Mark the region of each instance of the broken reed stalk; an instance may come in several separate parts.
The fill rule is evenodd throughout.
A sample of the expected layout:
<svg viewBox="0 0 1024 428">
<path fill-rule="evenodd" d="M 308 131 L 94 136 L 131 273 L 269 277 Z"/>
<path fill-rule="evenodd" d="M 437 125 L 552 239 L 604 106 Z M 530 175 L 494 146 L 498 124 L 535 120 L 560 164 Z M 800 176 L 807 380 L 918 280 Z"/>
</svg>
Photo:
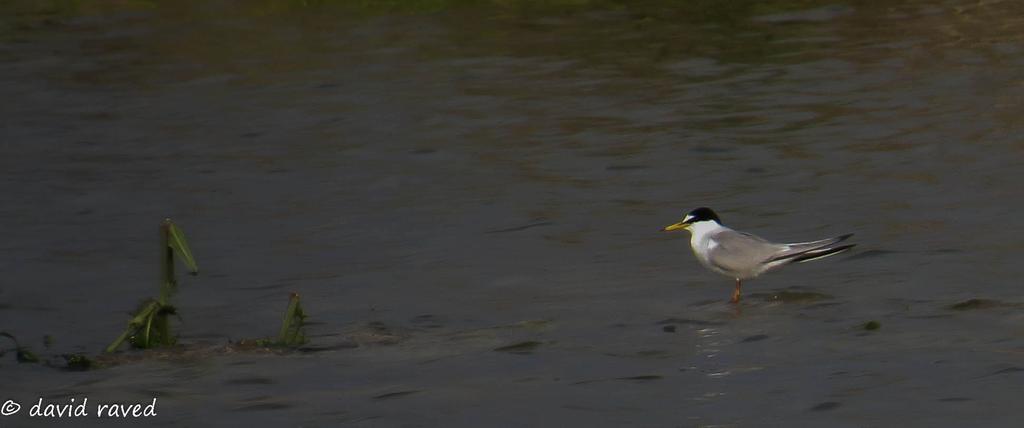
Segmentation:
<svg viewBox="0 0 1024 428">
<path fill-rule="evenodd" d="M 125 331 L 106 348 L 105 352 L 114 352 L 125 340 L 129 340 L 135 347 L 148 348 L 160 345 L 174 345 L 175 339 L 170 331 L 168 316 L 176 312 L 170 301 L 177 288 L 177 283 L 174 266 L 175 254 L 185 264 L 191 274 L 198 275 L 198 267 L 188 245 L 183 232 L 169 219 L 165 219 L 160 226 L 161 287 L 158 299 L 151 300 L 140 308 L 129 322 Z"/>
<path fill-rule="evenodd" d="M 161 260 L 162 284 L 160 302 L 165 305 L 169 304 L 169 299 L 177 289 L 177 283 L 174 266 L 175 253 L 188 269 L 191 275 L 198 275 L 198 267 L 185 238 L 184 233 L 169 219 L 165 219 L 161 225 L 161 247 L 163 254 Z"/>
<path fill-rule="evenodd" d="M 160 303 L 155 300 L 151 300 L 140 308 L 129 322 L 125 331 L 113 342 L 104 351 L 108 353 L 113 352 L 126 340 L 137 333 L 141 333 L 143 343 L 147 343 L 149 334 L 148 328 L 142 327 L 150 325 L 153 317 L 160 307 Z"/>
<path fill-rule="evenodd" d="M 173 224 L 169 219 L 165 219 L 160 226 L 160 241 L 161 257 L 160 261 L 161 273 L 161 284 L 159 301 L 162 305 L 167 303 L 176 290 L 177 286 L 176 280 L 174 274 L 174 250 L 170 245 L 170 231 Z"/>
</svg>

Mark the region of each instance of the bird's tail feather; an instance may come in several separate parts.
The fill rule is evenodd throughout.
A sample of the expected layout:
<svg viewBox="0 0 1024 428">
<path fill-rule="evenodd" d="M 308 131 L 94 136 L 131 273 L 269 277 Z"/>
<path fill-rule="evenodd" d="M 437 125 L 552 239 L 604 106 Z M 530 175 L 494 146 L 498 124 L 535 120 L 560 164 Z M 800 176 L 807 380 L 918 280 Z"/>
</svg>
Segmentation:
<svg viewBox="0 0 1024 428">
<path fill-rule="evenodd" d="M 786 244 L 786 250 L 778 254 L 766 261 L 766 263 L 779 262 L 784 264 L 801 261 L 806 261 L 823 257 L 843 251 L 841 250 L 835 252 L 829 251 L 834 248 L 840 248 L 835 245 L 853 236 L 853 234 L 845 234 L 836 237 L 815 241 Z M 853 246 L 853 245 L 843 247 L 844 250 Z"/>
<path fill-rule="evenodd" d="M 819 248 L 833 245 L 843 241 L 853 236 L 854 234 L 850 233 L 831 238 L 814 241 L 786 244 L 793 249 L 798 251 L 815 248 Z"/>
<path fill-rule="evenodd" d="M 807 251 L 791 258 L 791 263 L 800 263 L 819 259 L 834 255 L 839 254 L 852 248 L 857 244 L 849 244 L 836 247 L 821 248 Z"/>
</svg>

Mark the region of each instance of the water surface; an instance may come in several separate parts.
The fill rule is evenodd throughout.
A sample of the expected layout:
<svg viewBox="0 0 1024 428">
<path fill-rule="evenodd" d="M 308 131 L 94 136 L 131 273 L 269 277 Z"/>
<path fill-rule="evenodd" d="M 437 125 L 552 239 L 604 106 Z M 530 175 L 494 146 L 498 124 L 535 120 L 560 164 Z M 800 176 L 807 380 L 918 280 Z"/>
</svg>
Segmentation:
<svg viewBox="0 0 1024 428">
<path fill-rule="evenodd" d="M 119 333 L 135 304 L 157 292 L 157 224 L 169 216 L 186 230 L 203 273 L 183 280 L 177 299 L 181 343 L 217 344 L 274 334 L 291 290 L 303 294 L 313 346 L 329 350 L 285 355 L 238 354 L 141 362 L 88 372 L 65 372 L 0 358 L 0 398 L 31 404 L 37 399 L 139 402 L 159 398 L 157 425 L 260 424 L 318 426 L 891 426 L 1008 426 L 1024 415 L 1017 404 L 1024 346 L 1020 316 L 1021 240 L 1021 130 L 1024 10 L 1016 2 L 906 2 L 671 4 L 667 2 L 551 4 L 516 3 L 379 7 L 283 2 L 188 2 L 176 7 L 131 2 L 102 6 L 84 2 L 71 9 L 8 4 L 0 29 L 0 196 L 0 325 L 41 354 L 97 353 Z M 696 206 L 714 206 L 727 224 L 776 240 L 806 240 L 853 232 L 857 252 L 777 272 L 746 284 L 747 299 L 738 309 L 726 304 L 733 283 L 698 266 L 683 236 L 657 232 Z M 50 423 L 23 413 L 1 423 L 35 426 Z M 993 299 L 1001 305 L 949 309 L 970 298 Z M 109 426 L 113 421 L 88 419 L 82 425 Z M 783 292 L 815 298 L 776 300 Z M 873 319 L 882 325 L 876 332 L 860 327 Z"/>
</svg>

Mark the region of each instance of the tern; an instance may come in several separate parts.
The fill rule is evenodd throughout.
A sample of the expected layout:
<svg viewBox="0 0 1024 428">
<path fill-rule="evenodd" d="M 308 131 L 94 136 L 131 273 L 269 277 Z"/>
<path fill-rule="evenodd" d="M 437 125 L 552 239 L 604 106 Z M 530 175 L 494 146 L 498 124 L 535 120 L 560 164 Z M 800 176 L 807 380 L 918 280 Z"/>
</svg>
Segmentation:
<svg viewBox="0 0 1024 428">
<path fill-rule="evenodd" d="M 696 257 L 701 264 L 710 270 L 735 279 L 735 289 L 730 302 L 738 304 L 741 294 L 741 282 L 792 263 L 800 263 L 819 259 L 844 252 L 855 246 L 855 244 L 836 245 L 854 235 L 850 234 L 815 241 L 795 243 L 777 243 L 768 241 L 755 235 L 739 231 L 723 226 L 717 214 L 708 207 L 700 207 L 686 214 L 681 221 L 663 228 L 664 232 L 679 230 L 688 230 L 691 234 L 690 245 Z"/>
</svg>

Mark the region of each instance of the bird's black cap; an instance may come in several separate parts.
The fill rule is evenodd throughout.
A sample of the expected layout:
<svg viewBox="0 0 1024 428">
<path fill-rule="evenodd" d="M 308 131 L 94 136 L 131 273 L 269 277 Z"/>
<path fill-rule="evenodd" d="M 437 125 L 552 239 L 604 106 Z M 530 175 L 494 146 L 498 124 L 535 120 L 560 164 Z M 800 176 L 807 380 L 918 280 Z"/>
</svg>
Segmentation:
<svg viewBox="0 0 1024 428">
<path fill-rule="evenodd" d="M 714 211 L 709 208 L 705 207 L 700 207 L 688 213 L 686 217 L 688 223 L 711 220 L 717 223 L 721 223 L 719 217 Z"/>
</svg>

